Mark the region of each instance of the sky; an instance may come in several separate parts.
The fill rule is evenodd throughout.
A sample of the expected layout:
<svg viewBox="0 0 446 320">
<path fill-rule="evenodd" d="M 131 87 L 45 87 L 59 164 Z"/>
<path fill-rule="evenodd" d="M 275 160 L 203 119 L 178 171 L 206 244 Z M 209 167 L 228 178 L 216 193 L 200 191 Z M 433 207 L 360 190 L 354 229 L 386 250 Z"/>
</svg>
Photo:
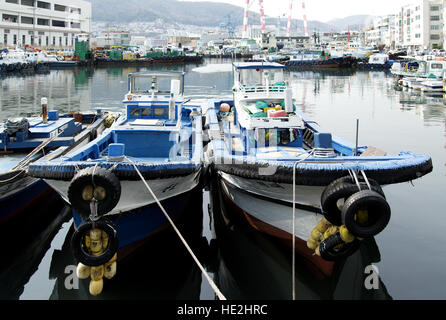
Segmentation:
<svg viewBox="0 0 446 320">
<path fill-rule="evenodd" d="M 325 22 L 335 18 L 341 18 L 353 15 L 364 14 L 378 16 L 397 12 L 403 6 L 418 1 L 416 0 L 329 0 L 305 0 L 308 20 L 315 20 Z M 289 0 L 264 0 L 265 15 L 275 17 L 282 15 L 288 12 Z M 302 15 L 301 4 L 303 0 L 293 0 L 293 18 L 297 18 L 301 19 Z M 181 0 L 184 1 L 198 1 L 223 2 L 244 7 L 245 5 L 245 0 Z M 259 12 L 258 0 L 250 0 L 255 3 L 252 5 L 250 10 Z"/>
</svg>

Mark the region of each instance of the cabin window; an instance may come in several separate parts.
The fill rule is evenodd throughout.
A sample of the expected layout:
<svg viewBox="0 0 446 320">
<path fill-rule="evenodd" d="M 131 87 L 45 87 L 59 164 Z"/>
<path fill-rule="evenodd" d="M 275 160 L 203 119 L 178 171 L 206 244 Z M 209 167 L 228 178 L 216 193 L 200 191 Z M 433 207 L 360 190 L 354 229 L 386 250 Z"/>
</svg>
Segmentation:
<svg viewBox="0 0 446 320">
<path fill-rule="evenodd" d="M 152 108 L 145 108 L 143 109 L 142 110 L 142 116 L 152 116 Z"/>
<path fill-rule="evenodd" d="M 434 63 L 436 64 L 432 64 L 431 67 L 433 69 L 443 69 L 443 65 L 438 63 Z"/>
<path fill-rule="evenodd" d="M 164 116 L 165 114 L 165 110 L 168 110 L 165 108 L 154 108 L 154 115 L 157 116 Z"/>
<path fill-rule="evenodd" d="M 130 115 L 134 117 L 139 117 L 141 113 L 141 109 L 139 108 L 134 108 L 130 110 Z"/>
</svg>

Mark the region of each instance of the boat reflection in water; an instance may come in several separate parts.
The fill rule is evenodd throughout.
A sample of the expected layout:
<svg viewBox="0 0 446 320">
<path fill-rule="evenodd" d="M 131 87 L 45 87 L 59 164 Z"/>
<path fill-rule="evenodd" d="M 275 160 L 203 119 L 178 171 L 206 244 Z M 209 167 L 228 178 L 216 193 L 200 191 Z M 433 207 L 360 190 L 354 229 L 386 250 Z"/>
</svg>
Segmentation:
<svg viewBox="0 0 446 320">
<path fill-rule="evenodd" d="M 130 254 L 118 261 L 116 276 L 109 280 L 105 279 L 103 292 L 99 296 L 95 297 L 89 294 L 89 279 L 79 281 L 78 289 L 71 289 L 73 283 L 67 278 L 71 275 L 65 271 L 68 266 L 76 266 L 77 262 L 73 257 L 70 241 L 74 230 L 71 226 L 61 250 L 55 250 L 53 254 L 50 271 L 50 278 L 56 280 L 50 300 L 99 300 L 137 300 L 141 299 L 148 300 L 199 300 L 200 296 L 202 279 L 201 272 L 171 226 L 166 225 L 165 229 L 153 235 Z M 203 216 L 202 203 L 202 190 L 193 193 L 190 201 L 191 205 L 186 209 L 190 214 L 181 214 L 179 219 L 175 221 L 177 227 L 196 254 L 200 257 L 202 245 L 205 238 L 202 238 L 202 220 Z"/>
<path fill-rule="evenodd" d="M 43 258 L 51 246 L 51 243 L 58 232 L 63 223 L 68 222 L 70 218 L 70 211 L 65 205 L 62 199 L 55 192 L 51 191 L 43 196 L 38 206 L 32 206 L 24 210 L 21 215 L 15 217 L 0 226 L 0 250 L 1 254 L 0 265 L 0 300 L 18 300 L 24 291 L 26 285 L 39 266 Z M 0 206 L 0 210 L 5 209 Z"/>
<path fill-rule="evenodd" d="M 215 274 L 215 281 L 217 285 L 228 300 L 288 300 L 292 298 L 292 249 L 275 239 L 253 229 L 231 206 L 230 202 L 224 199 L 224 193 L 214 178 L 211 187 L 211 216 L 213 236 L 211 247 L 216 253 L 213 267 Z M 392 299 L 380 277 L 376 277 L 378 289 L 367 290 L 365 285 L 366 279 L 371 273 L 366 273 L 366 267 L 380 261 L 380 253 L 375 241 L 371 238 L 362 242 L 359 250 L 345 260 L 334 264 L 332 276 L 322 277 L 313 266 L 296 252 L 296 300 L 337 299 L 360 300 L 383 300 Z"/>
</svg>

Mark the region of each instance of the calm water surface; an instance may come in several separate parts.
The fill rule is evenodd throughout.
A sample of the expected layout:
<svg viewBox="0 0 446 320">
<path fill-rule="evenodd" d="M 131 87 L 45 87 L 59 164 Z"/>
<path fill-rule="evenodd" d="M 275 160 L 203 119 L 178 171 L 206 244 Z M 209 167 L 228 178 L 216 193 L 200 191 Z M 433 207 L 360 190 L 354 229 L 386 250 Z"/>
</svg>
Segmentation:
<svg viewBox="0 0 446 320">
<path fill-rule="evenodd" d="M 386 230 L 372 240 L 363 243 L 360 250 L 346 261 L 336 266 L 336 271 L 332 278 L 323 280 L 317 278 L 298 259 L 297 272 L 297 298 L 303 299 L 445 299 L 446 259 L 445 237 L 446 219 L 444 212 L 446 205 L 446 100 L 441 96 L 429 96 L 396 89 L 390 75 L 383 72 L 358 72 L 349 70 L 316 72 L 309 71 L 288 73 L 298 105 L 325 129 L 347 140 L 355 141 L 356 118 L 360 120 L 359 140 L 361 145 L 372 145 L 391 153 L 406 151 L 428 154 L 433 158 L 434 172 L 413 182 L 387 186 L 384 190 L 392 210 L 392 218 Z M 233 224 L 227 229 L 221 220 L 221 210 L 230 210 L 219 200 L 219 191 L 214 186 L 208 191 L 195 194 L 189 211 L 195 216 L 181 225 L 191 244 L 225 295 L 231 299 L 291 299 L 291 253 L 289 249 L 243 225 Z M 78 290 L 66 290 L 64 283 L 68 274 L 65 267 L 74 264 L 69 246 L 72 229 L 72 221 L 62 202 L 56 197 L 39 210 L 53 214 L 52 224 L 47 223 L 17 249 L 11 249 L 7 263 L 0 264 L 0 298 L 8 299 L 92 299 L 88 294 L 88 281 L 81 282 Z M 118 111 L 122 108 L 120 102 L 127 90 L 127 77 L 130 72 L 149 70 L 145 68 L 101 68 L 94 70 L 54 70 L 47 74 L 27 76 L 10 76 L 0 78 L 0 119 L 39 112 L 40 97 L 48 97 L 50 107 L 62 111 L 83 111 L 101 109 Z M 167 233 L 142 247 L 133 256 L 119 264 L 116 278 L 106 283 L 100 299 L 215 299 L 212 290 L 174 233 Z M 201 97 L 230 96 L 233 83 L 230 61 L 209 60 L 203 65 L 169 66 L 152 68 L 158 70 L 186 71 L 186 94 Z M 365 290 L 364 285 L 364 268 L 372 263 L 379 269 L 380 285 L 378 290 Z"/>
</svg>

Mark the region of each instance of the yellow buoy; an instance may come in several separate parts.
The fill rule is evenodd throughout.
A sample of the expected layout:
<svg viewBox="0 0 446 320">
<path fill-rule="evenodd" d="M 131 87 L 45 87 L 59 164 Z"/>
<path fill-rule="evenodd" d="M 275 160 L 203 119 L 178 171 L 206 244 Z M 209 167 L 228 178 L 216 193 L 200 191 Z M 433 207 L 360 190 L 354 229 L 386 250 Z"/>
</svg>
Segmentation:
<svg viewBox="0 0 446 320">
<path fill-rule="evenodd" d="M 115 261 L 111 262 L 109 262 L 105 264 L 104 269 L 105 269 L 104 273 L 104 277 L 108 279 L 109 279 L 113 278 L 116 274 L 117 268 L 117 262 Z"/>
<path fill-rule="evenodd" d="M 89 248 L 91 247 L 91 240 L 90 236 L 86 235 L 85 234 L 84 242 L 86 247 Z"/>
<path fill-rule="evenodd" d="M 93 186 L 89 185 L 85 187 L 82 192 L 82 199 L 85 201 L 91 201 L 93 198 Z"/>
<path fill-rule="evenodd" d="M 95 281 L 97 281 L 103 278 L 104 276 L 104 265 L 102 265 L 95 267 L 91 267 L 91 279 Z"/>
<path fill-rule="evenodd" d="M 91 279 L 89 287 L 89 291 L 91 295 L 96 296 L 100 294 L 102 292 L 103 288 L 103 279 L 101 277 L 101 279 L 96 281 Z"/>
<path fill-rule="evenodd" d="M 354 219 L 360 224 L 364 224 L 368 222 L 368 210 L 359 210 L 355 216 Z"/>
<path fill-rule="evenodd" d="M 322 234 L 326 232 L 329 227 L 331 227 L 331 223 L 329 222 L 324 218 L 317 224 L 316 229 Z"/>
<path fill-rule="evenodd" d="M 321 231 L 320 233 L 317 229 L 314 229 L 311 234 L 310 239 L 313 239 L 315 241 L 320 241 L 322 235 Z"/>
<path fill-rule="evenodd" d="M 101 239 L 102 235 L 102 230 L 98 229 L 91 229 L 90 232 L 90 237 L 92 241 L 96 241 Z"/>
<path fill-rule="evenodd" d="M 108 245 L 109 240 L 108 236 L 106 232 L 102 231 L 102 248 L 105 249 L 109 246 Z"/>
<path fill-rule="evenodd" d="M 102 254 L 103 253 L 103 249 L 102 240 L 100 239 L 98 240 L 91 240 L 90 248 L 89 248 L 92 254 L 96 256 L 98 256 Z"/>
<path fill-rule="evenodd" d="M 78 279 L 86 279 L 90 276 L 91 272 L 91 267 L 89 266 L 87 266 L 81 263 L 78 263 L 77 267 L 76 272 Z"/>
<path fill-rule="evenodd" d="M 316 241 L 310 238 L 307 242 L 307 247 L 312 250 L 314 250 L 319 246 L 319 242 Z"/>
<path fill-rule="evenodd" d="M 106 197 L 106 192 L 105 188 L 101 187 L 102 186 L 98 186 L 94 188 L 94 190 L 93 194 L 95 199 L 99 201 L 103 201 Z"/>
<path fill-rule="evenodd" d="M 317 246 L 316 250 L 315 248 L 315 253 L 317 256 L 321 256 L 320 251 L 320 246 Z"/>
<path fill-rule="evenodd" d="M 355 240 L 355 236 L 349 232 L 349 231 L 345 225 L 343 225 L 342 227 L 341 225 L 339 232 L 340 230 L 340 235 L 343 241 L 347 243 L 350 243 L 354 241 Z"/>
<path fill-rule="evenodd" d="M 324 234 L 324 239 L 326 239 L 331 236 L 335 234 L 338 230 L 338 227 L 334 226 L 333 226 L 329 228 L 328 229 Z"/>
</svg>

